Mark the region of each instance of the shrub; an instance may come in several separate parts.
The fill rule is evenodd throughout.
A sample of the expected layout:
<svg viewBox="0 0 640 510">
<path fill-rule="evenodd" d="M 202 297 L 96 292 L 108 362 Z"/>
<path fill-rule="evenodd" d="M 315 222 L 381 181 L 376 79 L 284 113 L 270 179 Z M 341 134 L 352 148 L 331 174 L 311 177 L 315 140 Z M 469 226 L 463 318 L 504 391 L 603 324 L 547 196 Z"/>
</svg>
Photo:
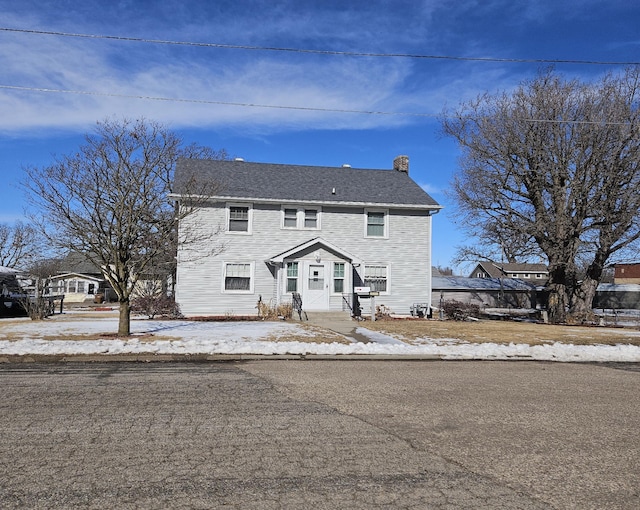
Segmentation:
<svg viewBox="0 0 640 510">
<path fill-rule="evenodd" d="M 181 316 L 180 309 L 173 296 L 168 296 L 164 294 L 140 296 L 136 297 L 131 300 L 131 311 L 135 313 L 146 315 L 150 319 L 154 319 L 157 315 L 166 316 L 172 318 L 177 318 Z"/>
<path fill-rule="evenodd" d="M 257 305 L 258 312 L 258 316 L 263 319 L 272 320 L 278 318 L 288 319 L 292 317 L 293 308 L 291 303 L 286 303 L 275 306 L 272 302 L 266 303 L 260 298 Z"/>
<path fill-rule="evenodd" d="M 466 320 L 469 316 L 478 317 L 480 312 L 480 307 L 476 304 L 465 303 L 453 300 L 448 300 L 443 303 L 443 310 L 446 316 L 454 320 Z"/>
</svg>

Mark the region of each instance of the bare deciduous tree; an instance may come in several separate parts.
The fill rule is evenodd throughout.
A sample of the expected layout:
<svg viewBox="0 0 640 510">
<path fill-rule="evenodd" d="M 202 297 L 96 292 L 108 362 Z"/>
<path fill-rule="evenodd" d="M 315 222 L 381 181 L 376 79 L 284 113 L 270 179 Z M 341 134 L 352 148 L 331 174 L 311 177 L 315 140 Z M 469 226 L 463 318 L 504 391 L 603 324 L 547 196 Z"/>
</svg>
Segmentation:
<svg viewBox="0 0 640 510">
<path fill-rule="evenodd" d="M 175 164 L 179 157 L 227 159 L 227 152 L 194 145 L 184 146 L 180 137 L 155 122 L 142 119 L 134 121 L 125 119 L 121 121 L 107 120 L 98 123 L 95 135 L 86 135 L 86 142 L 77 153 L 61 158 L 46 168 L 27 168 L 24 186 L 38 214 L 34 219 L 40 218 L 39 226 L 52 245 L 64 251 L 79 252 L 99 267 L 117 295 L 120 309 L 118 335 L 130 335 L 130 299 L 138 280 L 147 272 L 155 272 L 159 266 L 172 267 L 177 244 L 177 222 L 192 214 L 213 191 L 209 188 L 185 186 L 194 199 L 178 209 L 169 196 L 172 191 Z M 216 232 L 194 231 L 192 240 L 189 232 L 181 231 L 181 242 L 202 242 L 204 237 L 210 239 Z M 209 243 L 212 253 L 221 247 L 213 241 Z"/>
<path fill-rule="evenodd" d="M 588 313 L 604 267 L 613 255 L 632 246 L 640 237 L 640 195 L 637 190 L 640 183 L 640 68 L 633 67 L 618 75 L 609 75 L 594 84 L 564 79 L 552 70 L 542 72 L 536 79 L 522 83 L 514 92 L 483 96 L 462 105 L 456 112 L 446 112 L 443 121 L 443 131 L 457 140 L 463 152 L 459 170 L 453 181 L 453 193 L 469 230 L 486 236 L 496 225 L 512 247 L 530 239 L 548 261 L 550 276 L 549 318 L 555 322 L 565 322 L 567 310 L 576 315 Z M 584 278 L 579 278 L 579 263 L 588 260 Z M 487 238 L 495 245 L 506 242 L 503 235 Z"/>
<path fill-rule="evenodd" d="M 20 222 L 16 222 L 13 226 L 6 224 L 0 224 L 0 266 L 24 269 L 30 265 L 40 253 L 36 229 L 32 226 Z"/>
</svg>

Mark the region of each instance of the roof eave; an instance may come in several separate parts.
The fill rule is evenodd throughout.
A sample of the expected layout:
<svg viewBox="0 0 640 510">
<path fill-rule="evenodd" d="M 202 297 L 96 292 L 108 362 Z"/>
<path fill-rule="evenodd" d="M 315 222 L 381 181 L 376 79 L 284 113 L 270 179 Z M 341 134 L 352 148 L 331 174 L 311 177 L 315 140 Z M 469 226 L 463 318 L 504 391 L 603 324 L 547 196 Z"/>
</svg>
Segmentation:
<svg viewBox="0 0 640 510">
<path fill-rule="evenodd" d="M 199 200 L 205 200 L 215 202 L 224 201 L 245 202 L 271 204 L 299 204 L 322 205 L 357 207 L 373 207 L 398 209 L 427 210 L 434 211 L 434 215 L 444 207 L 438 204 L 421 204 L 377 202 L 353 201 L 338 201 L 306 200 L 279 198 L 261 198 L 219 195 L 213 196 L 187 195 L 187 198 L 191 198 Z M 183 198 L 183 195 L 178 193 L 170 193 L 169 198 L 179 201 Z"/>
</svg>

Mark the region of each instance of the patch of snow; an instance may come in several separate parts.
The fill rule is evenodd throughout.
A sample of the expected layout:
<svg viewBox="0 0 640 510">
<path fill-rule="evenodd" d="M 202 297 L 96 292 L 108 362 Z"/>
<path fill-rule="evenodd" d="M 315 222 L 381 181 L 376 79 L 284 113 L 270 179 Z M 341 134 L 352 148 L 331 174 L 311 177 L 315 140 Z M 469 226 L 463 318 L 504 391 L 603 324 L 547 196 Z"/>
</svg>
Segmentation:
<svg viewBox="0 0 640 510">
<path fill-rule="evenodd" d="M 580 345 L 553 343 L 543 345 L 479 343 L 472 343 L 454 339 L 420 339 L 411 345 L 398 338 L 358 327 L 356 332 L 371 340 L 367 343 L 353 340 L 351 344 L 286 341 L 288 337 L 313 336 L 315 332 L 307 330 L 295 323 L 273 322 L 204 322 L 148 320 L 132 320 L 131 327 L 133 335 L 154 335 L 143 338 L 134 336 L 128 339 L 66 340 L 46 340 L 47 337 L 63 338 L 86 334 L 100 336 L 117 330 L 117 318 L 78 319 L 65 317 L 38 322 L 23 320 L 0 321 L 0 355 L 149 354 L 171 354 L 194 355 L 198 354 L 327 355 L 366 355 L 421 356 L 452 360 L 509 360 L 518 359 L 575 362 L 640 362 L 640 347 L 631 345 Z M 274 342 L 267 339 L 276 337 L 280 341 Z M 8 340 L 17 336 L 20 340 Z"/>
</svg>

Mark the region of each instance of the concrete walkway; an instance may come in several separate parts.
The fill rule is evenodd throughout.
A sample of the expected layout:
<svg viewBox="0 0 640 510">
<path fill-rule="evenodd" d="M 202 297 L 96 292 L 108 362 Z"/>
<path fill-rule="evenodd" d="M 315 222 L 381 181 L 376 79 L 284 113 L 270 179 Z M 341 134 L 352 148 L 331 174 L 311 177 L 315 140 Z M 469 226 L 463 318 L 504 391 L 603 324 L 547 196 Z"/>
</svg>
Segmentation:
<svg viewBox="0 0 640 510">
<path fill-rule="evenodd" d="M 304 322 L 327 329 L 351 338 L 359 342 L 369 343 L 370 339 L 363 335 L 355 332 L 356 328 L 361 327 L 365 321 L 358 321 L 352 318 L 348 312 L 307 312 L 308 320 L 305 320 L 304 313 L 302 322 Z M 294 313 L 294 319 L 298 320 L 297 314 Z"/>
</svg>

